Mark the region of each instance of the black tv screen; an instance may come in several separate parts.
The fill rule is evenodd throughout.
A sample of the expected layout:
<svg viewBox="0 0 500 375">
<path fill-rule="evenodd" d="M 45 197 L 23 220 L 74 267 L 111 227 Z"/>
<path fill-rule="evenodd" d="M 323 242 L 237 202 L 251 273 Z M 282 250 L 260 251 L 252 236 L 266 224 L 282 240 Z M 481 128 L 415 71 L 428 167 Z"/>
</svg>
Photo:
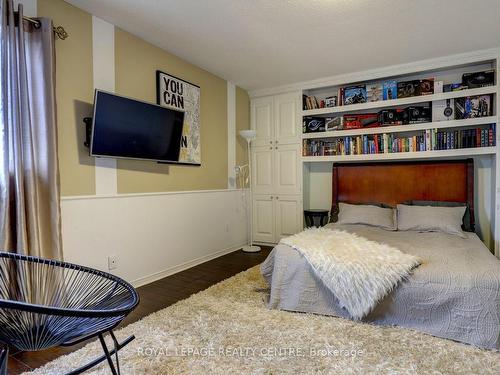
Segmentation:
<svg viewBox="0 0 500 375">
<path fill-rule="evenodd" d="M 91 156 L 104 157 L 142 159 L 169 162 L 178 162 L 181 144 L 184 117 L 184 113 L 157 105 L 127 98 L 102 91 L 96 89 L 94 101 L 94 111 L 90 151 Z"/>
</svg>

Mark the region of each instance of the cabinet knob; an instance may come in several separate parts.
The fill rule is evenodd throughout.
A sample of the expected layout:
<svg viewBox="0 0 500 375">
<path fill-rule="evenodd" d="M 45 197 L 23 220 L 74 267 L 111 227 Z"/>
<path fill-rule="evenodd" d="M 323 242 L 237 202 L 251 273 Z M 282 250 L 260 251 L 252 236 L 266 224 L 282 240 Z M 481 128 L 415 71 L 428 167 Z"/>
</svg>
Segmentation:
<svg viewBox="0 0 500 375">
<path fill-rule="evenodd" d="M 271 150 L 274 148 L 271 146 L 270 149 Z"/>
<path fill-rule="evenodd" d="M 270 143 L 271 144 L 274 142 L 271 140 Z"/>
<path fill-rule="evenodd" d="M 280 197 L 276 196 L 276 200 L 279 200 L 279 198 Z"/>
<path fill-rule="evenodd" d="M 278 140 L 276 140 L 275 143 L 278 144 Z"/>
<path fill-rule="evenodd" d="M 271 201 L 273 198 L 273 196 L 270 196 Z"/>
<path fill-rule="evenodd" d="M 278 149 L 277 145 L 275 148 L 276 149 Z"/>
</svg>

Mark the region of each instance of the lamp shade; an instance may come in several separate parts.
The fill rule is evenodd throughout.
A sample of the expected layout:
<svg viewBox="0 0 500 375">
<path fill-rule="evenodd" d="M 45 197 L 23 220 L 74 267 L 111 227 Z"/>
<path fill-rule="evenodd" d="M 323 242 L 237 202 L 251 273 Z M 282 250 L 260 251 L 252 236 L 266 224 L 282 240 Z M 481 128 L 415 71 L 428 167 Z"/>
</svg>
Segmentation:
<svg viewBox="0 0 500 375">
<path fill-rule="evenodd" d="M 256 131 L 254 130 L 241 130 L 239 133 L 239 135 L 248 141 L 250 141 L 256 138 Z"/>
</svg>

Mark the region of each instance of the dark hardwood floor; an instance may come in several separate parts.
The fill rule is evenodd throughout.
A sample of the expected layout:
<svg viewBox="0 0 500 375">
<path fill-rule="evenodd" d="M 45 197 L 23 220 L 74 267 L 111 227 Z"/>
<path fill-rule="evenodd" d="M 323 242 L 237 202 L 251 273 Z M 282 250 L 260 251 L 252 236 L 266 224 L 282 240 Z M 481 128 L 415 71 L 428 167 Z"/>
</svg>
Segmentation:
<svg viewBox="0 0 500 375">
<path fill-rule="evenodd" d="M 215 259 L 144 286 L 138 288 L 141 301 L 138 307 L 124 321 L 121 326 L 130 324 L 154 312 L 173 304 L 178 301 L 186 298 L 240 272 L 263 262 L 272 249 L 269 247 L 262 247 L 262 251 L 258 253 L 245 253 L 240 250 Z M 21 373 L 41 366 L 55 359 L 60 356 L 76 350 L 87 343 L 69 348 L 65 347 L 59 347 L 37 352 L 24 352 L 11 348 L 8 365 L 8 374 L 12 375 Z"/>
</svg>

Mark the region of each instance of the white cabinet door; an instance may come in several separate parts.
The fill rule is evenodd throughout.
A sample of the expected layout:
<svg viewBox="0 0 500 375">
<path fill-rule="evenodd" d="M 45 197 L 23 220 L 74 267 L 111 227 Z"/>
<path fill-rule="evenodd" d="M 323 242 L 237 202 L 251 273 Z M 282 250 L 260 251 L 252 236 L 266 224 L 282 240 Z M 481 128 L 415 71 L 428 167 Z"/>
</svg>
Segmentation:
<svg viewBox="0 0 500 375">
<path fill-rule="evenodd" d="M 252 145 L 259 146 L 269 145 L 273 143 L 275 135 L 274 133 L 273 112 L 273 97 L 264 97 L 251 100 L 251 128 L 256 130 L 256 139 L 252 143 Z"/>
<path fill-rule="evenodd" d="M 299 118 L 300 116 L 300 93 L 296 92 L 294 93 L 290 93 L 274 96 L 274 112 L 275 134 L 275 139 L 278 144 L 298 143 L 300 139 L 301 122 Z"/>
<path fill-rule="evenodd" d="M 292 144 L 288 145 L 278 145 L 274 147 L 274 184 L 275 186 L 274 193 L 279 194 L 297 194 L 301 193 L 301 165 L 300 161 L 301 151 L 301 146 L 298 144 Z"/>
<path fill-rule="evenodd" d="M 274 148 L 271 146 L 264 146 L 260 147 L 252 147 L 251 157 L 252 155 L 252 186 L 254 194 L 269 194 L 273 193 L 274 187 L 274 174 L 273 170 L 274 162 L 273 163 L 274 155 Z"/>
<path fill-rule="evenodd" d="M 253 240 L 257 242 L 261 242 L 274 243 L 275 237 L 274 207 L 273 196 L 268 195 L 253 195 Z"/>
<path fill-rule="evenodd" d="M 302 230 L 302 200 L 300 196 L 285 196 L 281 195 L 275 197 L 275 203 L 276 235 L 275 241 L 278 242 L 283 238 L 297 233 Z"/>
</svg>

